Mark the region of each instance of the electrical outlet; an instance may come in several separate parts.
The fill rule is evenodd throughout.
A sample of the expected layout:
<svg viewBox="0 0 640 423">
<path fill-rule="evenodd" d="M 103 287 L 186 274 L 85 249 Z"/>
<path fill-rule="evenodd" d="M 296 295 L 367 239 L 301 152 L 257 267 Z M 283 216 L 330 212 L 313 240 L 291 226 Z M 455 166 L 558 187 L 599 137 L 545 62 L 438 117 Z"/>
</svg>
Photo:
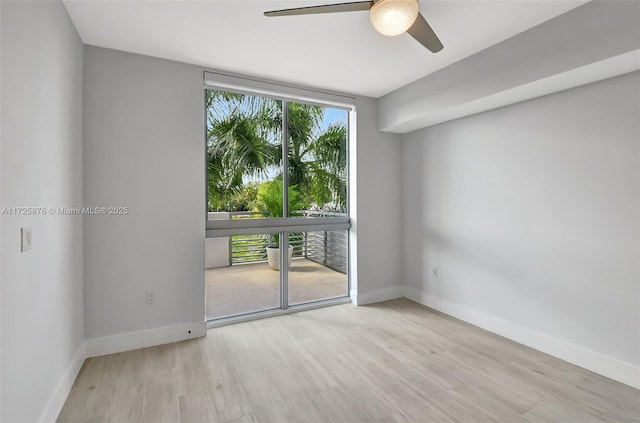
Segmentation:
<svg viewBox="0 0 640 423">
<path fill-rule="evenodd" d="M 148 291 L 150 290 L 146 291 L 146 304 L 155 304 L 156 302 L 156 295 L 155 291 Z"/>
<path fill-rule="evenodd" d="M 434 267 L 432 271 L 432 273 L 435 279 L 438 279 L 439 277 L 439 272 L 438 267 Z"/>
</svg>

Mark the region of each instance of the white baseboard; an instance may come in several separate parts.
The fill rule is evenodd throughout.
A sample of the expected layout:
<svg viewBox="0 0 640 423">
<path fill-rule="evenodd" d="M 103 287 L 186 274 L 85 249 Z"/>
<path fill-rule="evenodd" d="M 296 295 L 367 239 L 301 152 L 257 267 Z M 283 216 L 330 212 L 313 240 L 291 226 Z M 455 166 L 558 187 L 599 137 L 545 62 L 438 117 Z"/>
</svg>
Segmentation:
<svg viewBox="0 0 640 423">
<path fill-rule="evenodd" d="M 402 287 L 399 285 L 376 290 L 371 292 L 359 293 L 353 290 L 350 292 L 350 297 L 355 305 L 364 305 L 384 301 L 398 298 L 402 297 Z"/>
<path fill-rule="evenodd" d="M 190 339 L 202 337 L 206 336 L 206 322 L 194 322 L 139 331 L 87 339 L 86 346 L 87 357 L 92 357 L 116 353 L 160 345 Z"/>
<path fill-rule="evenodd" d="M 51 423 L 55 422 L 64 404 L 73 385 L 86 357 L 86 341 L 83 341 L 76 351 L 67 369 L 62 377 L 49 401 L 41 415 L 39 421 L 41 423 Z"/>
<path fill-rule="evenodd" d="M 416 302 L 517 342 L 581 367 L 638 389 L 640 389 L 640 367 L 619 360 L 548 335 L 515 324 L 476 310 L 438 298 L 426 292 L 407 286 L 402 286 L 403 296 Z"/>
</svg>

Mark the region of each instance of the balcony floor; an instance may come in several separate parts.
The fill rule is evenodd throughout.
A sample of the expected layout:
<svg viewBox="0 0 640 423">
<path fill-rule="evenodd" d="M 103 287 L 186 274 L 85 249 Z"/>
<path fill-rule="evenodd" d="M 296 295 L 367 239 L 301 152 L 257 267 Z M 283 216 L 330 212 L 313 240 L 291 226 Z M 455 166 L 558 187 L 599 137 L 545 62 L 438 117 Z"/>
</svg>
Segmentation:
<svg viewBox="0 0 640 423">
<path fill-rule="evenodd" d="M 279 292 L 279 272 L 269 268 L 267 263 L 254 263 L 209 269 L 205 270 L 206 284 L 206 315 L 208 320 L 234 315 L 270 309 L 276 309 L 280 307 Z M 337 272 L 317 263 L 302 258 L 292 260 L 289 275 L 289 304 L 296 304 L 343 296 L 347 296 L 347 275 Z"/>
</svg>

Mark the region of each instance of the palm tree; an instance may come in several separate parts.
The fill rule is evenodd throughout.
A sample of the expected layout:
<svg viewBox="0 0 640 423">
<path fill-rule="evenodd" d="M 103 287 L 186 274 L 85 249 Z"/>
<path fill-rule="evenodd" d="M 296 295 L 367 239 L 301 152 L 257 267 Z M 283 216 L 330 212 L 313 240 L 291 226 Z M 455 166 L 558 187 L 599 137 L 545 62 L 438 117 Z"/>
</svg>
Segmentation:
<svg viewBox="0 0 640 423">
<path fill-rule="evenodd" d="M 344 122 L 334 123 L 322 131 L 321 126 L 324 115 L 324 107 L 295 103 L 290 103 L 288 111 L 289 119 L 288 129 L 289 133 L 289 154 L 288 163 L 290 184 L 299 186 L 300 190 L 307 195 L 307 200 L 314 203 L 321 208 L 328 204 L 333 208 L 341 210 L 346 210 L 346 172 L 347 152 L 346 143 L 347 135 L 346 126 Z"/>
<path fill-rule="evenodd" d="M 209 183 L 209 202 L 211 208 L 224 208 L 228 199 L 238 191 L 248 179 L 279 177 L 278 171 L 282 158 L 280 143 L 282 128 L 282 102 L 266 98 L 216 91 L 207 91 L 207 116 L 208 132 L 207 136 Z M 325 111 L 324 107 L 297 103 L 288 103 L 288 167 L 289 184 L 297 186 L 304 200 L 321 208 L 328 205 L 336 209 L 346 210 L 346 144 L 347 133 L 345 122 L 331 124 L 326 130 L 321 128 Z"/>
<path fill-rule="evenodd" d="M 321 207 L 327 204 L 339 211 L 346 211 L 347 195 L 347 130 L 345 124 L 331 124 L 312 144 L 314 161 L 309 163 L 311 177 L 311 192 L 317 204 Z"/>
<path fill-rule="evenodd" d="M 244 183 L 243 176 L 265 176 L 269 168 L 276 165 L 279 160 L 279 149 L 274 140 L 281 127 L 274 109 L 277 102 L 270 99 L 225 92 L 207 90 L 207 136 L 209 201 L 211 208 L 224 208 L 230 196 L 238 192 Z"/>
</svg>

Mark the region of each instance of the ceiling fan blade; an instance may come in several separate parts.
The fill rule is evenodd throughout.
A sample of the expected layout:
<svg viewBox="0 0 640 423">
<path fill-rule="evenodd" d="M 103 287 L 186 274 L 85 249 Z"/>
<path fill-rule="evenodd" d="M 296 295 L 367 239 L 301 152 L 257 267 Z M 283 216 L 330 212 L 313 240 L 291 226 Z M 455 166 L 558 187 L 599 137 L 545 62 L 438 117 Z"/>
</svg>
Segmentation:
<svg viewBox="0 0 640 423">
<path fill-rule="evenodd" d="M 421 14 L 419 14 L 415 22 L 406 32 L 432 52 L 435 53 L 443 49 L 443 45 L 433 30 Z"/>
<path fill-rule="evenodd" d="M 287 9 L 264 12 L 264 15 L 270 17 L 282 16 L 305 15 L 310 14 L 333 13 L 355 11 L 362 11 L 369 10 L 374 1 L 358 1 L 360 2 L 355 2 L 336 4 L 324 5 Z"/>
</svg>

